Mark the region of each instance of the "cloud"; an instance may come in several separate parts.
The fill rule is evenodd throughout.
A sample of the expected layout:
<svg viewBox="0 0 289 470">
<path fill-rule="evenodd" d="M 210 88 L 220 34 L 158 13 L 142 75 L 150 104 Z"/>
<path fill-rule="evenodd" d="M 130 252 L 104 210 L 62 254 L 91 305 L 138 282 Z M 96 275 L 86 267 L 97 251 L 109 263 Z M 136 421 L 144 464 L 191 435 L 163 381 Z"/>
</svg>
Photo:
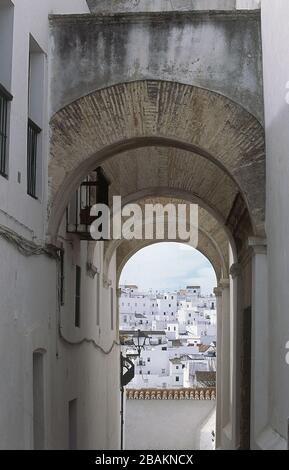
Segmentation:
<svg viewBox="0 0 289 470">
<path fill-rule="evenodd" d="M 151 289 L 156 290 L 174 290 L 182 288 L 188 285 L 200 285 L 204 294 L 210 294 L 216 286 L 216 279 L 214 271 L 209 261 L 198 251 L 186 245 L 177 243 L 159 243 L 143 249 L 134 255 L 128 262 L 123 270 L 120 281 L 121 284 L 137 284 L 141 290 L 147 290 Z"/>
</svg>

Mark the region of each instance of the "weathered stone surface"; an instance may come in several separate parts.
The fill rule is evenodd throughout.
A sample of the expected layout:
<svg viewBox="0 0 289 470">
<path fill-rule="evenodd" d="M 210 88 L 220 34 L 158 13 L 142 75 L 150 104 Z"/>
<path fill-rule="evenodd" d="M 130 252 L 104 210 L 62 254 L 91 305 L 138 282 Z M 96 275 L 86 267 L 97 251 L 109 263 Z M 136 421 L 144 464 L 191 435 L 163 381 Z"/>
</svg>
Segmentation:
<svg viewBox="0 0 289 470">
<path fill-rule="evenodd" d="M 168 184 L 171 190 L 176 188 L 190 191 L 200 195 L 204 200 L 210 198 L 217 214 L 222 204 L 224 209 L 223 216 L 227 217 L 230 204 L 226 201 L 234 196 L 238 187 L 248 208 L 252 221 L 254 234 L 263 236 L 264 226 L 265 199 L 264 195 L 265 181 L 264 138 L 262 127 L 256 119 L 241 107 L 221 95 L 196 87 L 161 81 L 145 81 L 123 84 L 97 91 L 78 100 L 57 113 L 51 121 L 51 156 L 49 168 L 52 215 L 51 216 L 50 233 L 55 233 L 71 196 L 87 173 L 113 156 L 138 148 L 161 147 L 165 149 L 158 158 L 158 168 L 157 185 Z M 151 177 L 150 167 L 153 163 L 146 153 L 147 162 L 136 184 L 131 165 L 126 186 L 132 190 L 143 188 L 142 177 L 147 180 Z M 132 157 L 136 168 L 138 152 Z M 215 185 L 216 191 L 208 186 L 208 181 Z M 192 153 L 192 161 L 190 157 L 188 151 Z"/>
<path fill-rule="evenodd" d="M 92 13 L 115 12 L 133 12 L 131 11 L 139 12 L 162 11 L 183 11 L 206 10 L 213 9 L 228 10 L 232 10 L 236 8 L 236 0 L 87 0 L 87 3 Z"/>
<path fill-rule="evenodd" d="M 161 195 L 167 192 L 183 194 L 189 196 L 192 202 L 198 203 L 202 206 L 208 207 L 220 222 L 225 223 L 239 189 L 231 177 L 212 162 L 191 152 L 174 148 L 154 147 L 144 147 L 146 148 L 135 149 L 113 157 L 103 164 L 103 168 L 111 183 L 111 194 L 120 195 L 129 202 L 140 195 L 144 196 Z"/>
<path fill-rule="evenodd" d="M 142 13 L 129 9 L 129 13 L 118 13 L 91 15 L 51 16 L 51 85 L 52 113 L 82 96 L 99 89 L 120 83 L 146 79 L 153 80 L 165 80 L 203 87 L 221 93 L 243 106 L 261 121 L 263 116 L 262 56 L 259 12 L 217 11 L 204 12 L 196 11 L 176 11 L 156 13 Z"/>
<path fill-rule="evenodd" d="M 229 239 L 228 234 L 223 226 L 208 212 L 205 209 L 199 208 L 198 221 L 198 241 L 196 248 L 208 258 L 212 265 L 215 271 L 217 279 L 227 278 L 229 274 Z M 159 240 L 123 240 L 113 240 L 105 243 L 105 252 L 104 263 L 105 271 L 108 271 L 110 262 L 115 251 L 117 251 L 117 269 L 119 276 L 125 264 L 136 252 L 143 248 L 152 244 L 159 243 Z M 142 209 L 143 215 L 145 214 L 145 204 L 160 204 L 165 207 L 168 203 L 176 205 L 181 204 L 186 204 L 189 209 L 190 200 L 171 197 L 160 197 L 156 196 L 148 198 L 140 198 L 135 200 Z M 144 233 L 145 229 L 145 219 L 140 222 Z M 174 240 L 167 241 L 183 242 L 183 240 L 177 238 Z M 187 212 L 187 221 L 189 221 L 189 212 Z M 191 227 L 187 226 L 188 231 Z"/>
</svg>

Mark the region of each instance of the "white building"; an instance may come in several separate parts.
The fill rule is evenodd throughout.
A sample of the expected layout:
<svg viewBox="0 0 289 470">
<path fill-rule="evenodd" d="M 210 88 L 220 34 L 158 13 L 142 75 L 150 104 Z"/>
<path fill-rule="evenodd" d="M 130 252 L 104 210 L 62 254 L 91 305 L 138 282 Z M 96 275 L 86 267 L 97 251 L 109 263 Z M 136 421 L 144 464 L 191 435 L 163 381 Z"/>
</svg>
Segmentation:
<svg viewBox="0 0 289 470">
<path fill-rule="evenodd" d="M 103 283 L 103 248 L 100 244 L 94 252 L 89 253 L 89 243 L 66 233 L 66 222 L 64 216 L 57 242 L 60 256 L 56 261 L 55 252 L 47 249 L 47 228 L 49 138 L 49 122 L 51 115 L 50 76 L 51 41 L 48 15 L 53 14 L 85 14 L 90 12 L 85 0 L 0 0 L 0 149 L 0 287 L 0 366 L 2 373 L 0 388 L 0 449 L 31 449 L 118 448 L 120 444 L 119 427 L 119 351 L 116 346 L 109 356 L 103 354 L 117 338 L 116 319 L 116 301 L 109 309 L 110 293 Z M 7 109 L 5 155 L 2 138 L 4 105 Z M 116 276 L 111 272 L 111 289 L 116 290 Z M 86 337 L 91 343 L 84 343 Z"/>
<path fill-rule="evenodd" d="M 152 324 L 157 316 L 159 311 L 158 309 L 156 296 L 150 293 L 140 293 L 137 286 L 121 286 L 120 289 L 119 312 L 121 329 L 135 329 L 148 330 L 152 329 Z"/>
<path fill-rule="evenodd" d="M 180 358 L 173 358 L 175 359 L 170 359 L 170 367 L 171 385 L 174 387 L 183 387 L 184 385 L 184 372 L 185 366 Z"/>
<path fill-rule="evenodd" d="M 222 367 L 217 382 L 217 445 L 222 448 L 285 449 L 288 441 L 289 389 L 288 359 L 289 337 L 288 297 L 289 271 L 288 179 L 289 171 L 288 25 L 289 9 L 288 0 L 213 0 L 205 3 L 209 13 L 203 12 L 204 2 L 150 2 L 78 0 L 0 0 L 0 267 L 0 348 L 1 390 L 0 449 L 120 449 L 119 346 L 117 303 L 117 287 L 121 270 L 129 258 L 144 246 L 144 240 L 93 243 L 89 237 L 85 221 L 90 205 L 83 206 L 85 192 L 92 182 L 97 183 L 99 202 L 120 193 L 126 201 L 142 201 L 145 196 L 156 202 L 161 199 L 196 201 L 201 205 L 199 248 L 213 264 L 217 279 L 216 299 L 218 331 L 218 360 Z M 190 299 L 199 302 L 198 289 L 192 286 Z M 156 316 L 173 313 L 167 303 Z M 141 299 L 136 301 L 138 313 L 145 316 Z M 165 22 L 155 14 L 157 8 L 165 12 Z"/>
<path fill-rule="evenodd" d="M 198 357 L 201 371 L 210 370 L 209 359 L 200 351 L 202 344 L 208 344 L 204 349 L 204 353 L 208 351 L 210 343 L 216 342 L 216 310 L 207 310 L 208 300 L 215 303 L 215 297 L 202 297 L 200 288 L 195 288 L 192 296 L 186 297 L 187 290 L 177 293 L 166 292 L 162 294 L 140 293 L 137 286 L 123 286 L 119 300 L 120 320 L 120 330 L 145 330 L 148 335 L 152 332 L 149 342 L 146 342 L 145 350 L 141 354 L 141 358 L 135 362 L 135 378 L 128 386 L 135 389 L 191 387 L 195 383 L 195 372 L 198 362 L 192 358 Z M 146 318 L 151 318 L 150 312 L 154 313 L 152 321 L 148 322 Z M 190 362 L 194 362 L 194 368 L 190 367 Z M 186 301 L 181 300 L 185 294 Z M 154 333 L 159 332 L 164 331 L 159 335 Z"/>
</svg>

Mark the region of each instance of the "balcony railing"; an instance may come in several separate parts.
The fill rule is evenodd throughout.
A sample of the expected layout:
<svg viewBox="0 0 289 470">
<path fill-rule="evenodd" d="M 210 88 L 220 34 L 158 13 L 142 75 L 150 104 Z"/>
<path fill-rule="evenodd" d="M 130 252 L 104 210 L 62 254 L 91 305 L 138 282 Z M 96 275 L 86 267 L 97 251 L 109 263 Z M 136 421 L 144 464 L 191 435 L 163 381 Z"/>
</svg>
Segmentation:
<svg viewBox="0 0 289 470">
<path fill-rule="evenodd" d="M 28 123 L 27 146 L 27 193 L 36 199 L 37 169 L 37 164 L 38 142 L 38 137 L 42 130 L 30 119 L 28 119 Z"/>
<path fill-rule="evenodd" d="M 7 160 L 8 138 L 8 109 L 9 103 L 13 97 L 4 87 L 0 85 L 0 174 L 6 178 L 8 173 L 7 164 Z"/>
</svg>

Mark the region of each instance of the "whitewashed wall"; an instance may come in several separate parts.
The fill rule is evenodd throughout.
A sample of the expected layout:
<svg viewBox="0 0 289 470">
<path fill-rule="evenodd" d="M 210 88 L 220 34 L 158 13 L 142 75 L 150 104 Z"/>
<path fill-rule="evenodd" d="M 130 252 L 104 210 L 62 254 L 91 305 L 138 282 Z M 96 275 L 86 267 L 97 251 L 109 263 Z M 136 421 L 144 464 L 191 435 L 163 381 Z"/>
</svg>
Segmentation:
<svg viewBox="0 0 289 470">
<path fill-rule="evenodd" d="M 89 277 L 86 267 L 88 260 L 87 243 L 80 244 L 66 235 L 62 229 L 61 238 L 65 252 L 65 305 L 59 310 L 57 286 L 57 263 L 43 255 L 26 258 L 13 245 L 0 238 L 0 368 L 2 375 L 0 386 L 0 449 L 33 449 L 33 351 L 38 350 L 44 351 L 45 411 L 44 423 L 45 431 L 45 449 L 67 449 L 69 444 L 68 415 L 68 402 L 78 398 L 77 421 L 77 448 L 103 449 L 119 447 L 119 351 L 117 346 L 110 355 L 105 355 L 90 342 L 72 346 L 60 339 L 59 326 L 64 337 L 72 343 L 87 339 L 92 340 L 106 350 L 110 348 L 117 335 L 116 301 L 113 314 L 114 324 L 111 330 L 110 291 L 102 284 L 102 248 L 97 249 L 93 261 L 100 271 L 101 281 L 100 325 L 96 326 L 96 280 Z M 48 48 L 48 13 L 87 13 L 86 0 L 14 0 L 14 18 L 11 78 L 10 86 L 6 84 L 12 94 L 9 149 L 9 179 L 0 176 L 0 225 L 7 227 L 29 240 L 44 244 L 46 234 L 47 166 L 49 153 L 48 130 L 49 103 L 48 90 L 49 73 L 47 56 Z M 42 149 L 43 167 L 42 171 L 43 185 L 39 201 L 27 196 L 26 169 L 29 37 L 31 33 L 45 54 L 45 81 L 44 92 Z M 75 329 L 74 321 L 75 268 L 76 263 L 82 267 L 82 281 L 81 329 Z M 110 279 L 115 290 L 115 265 L 113 260 L 110 275 Z M 21 182 L 17 181 L 20 172 Z"/>
<path fill-rule="evenodd" d="M 285 347 L 289 339 L 288 293 L 289 275 L 289 224 L 288 211 L 289 189 L 289 135 L 288 131 L 289 113 L 289 71 L 288 52 L 289 32 L 288 28 L 289 10 L 289 2 L 285 0 L 262 0 L 262 20 L 265 110 L 267 165 L 267 223 L 269 280 L 269 325 L 262 325 L 262 338 L 268 341 L 265 351 L 269 350 L 269 359 L 264 355 L 263 364 L 259 364 L 259 371 L 268 370 L 267 382 L 264 384 L 264 375 L 262 371 L 262 395 L 258 397 L 263 407 L 259 410 L 258 425 L 255 437 L 255 443 L 256 447 L 286 448 L 287 440 L 287 421 L 289 414 L 289 366 L 285 360 L 287 351 Z M 266 387 L 270 387 L 270 391 L 266 394 Z M 262 294 L 266 293 L 265 285 Z"/>
<path fill-rule="evenodd" d="M 207 432 L 207 424 L 209 419 L 214 415 L 215 401 L 173 400 L 126 400 L 126 407 L 125 438 L 126 443 L 125 448 L 129 450 L 196 450 L 200 449 L 200 441 L 204 446 L 207 441 L 206 437 L 201 441 L 202 433 Z M 215 430 L 215 424 L 214 419 L 208 422 L 212 429 L 210 430 Z"/>
</svg>

